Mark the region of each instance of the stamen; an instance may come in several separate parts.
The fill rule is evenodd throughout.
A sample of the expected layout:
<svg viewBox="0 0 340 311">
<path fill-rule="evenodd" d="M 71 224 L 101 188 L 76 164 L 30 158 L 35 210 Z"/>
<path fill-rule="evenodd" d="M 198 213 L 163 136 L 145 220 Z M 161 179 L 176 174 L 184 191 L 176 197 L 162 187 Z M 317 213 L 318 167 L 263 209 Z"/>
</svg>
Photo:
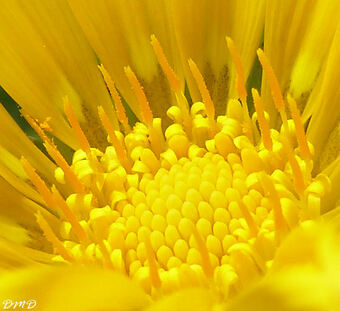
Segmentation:
<svg viewBox="0 0 340 311">
<path fill-rule="evenodd" d="M 299 144 L 300 149 L 302 158 L 306 160 L 311 158 L 311 153 L 308 144 L 302 121 L 299 110 L 297 109 L 297 105 L 295 100 L 289 93 L 287 97 L 288 100 L 290 111 L 295 124 L 295 130 L 298 144 Z"/>
<path fill-rule="evenodd" d="M 43 198 L 47 206 L 51 208 L 55 208 L 56 204 L 52 195 L 49 189 L 41 178 L 36 172 L 32 165 L 23 157 L 21 157 L 21 164 L 29 178 L 34 185 L 37 189 Z"/>
<path fill-rule="evenodd" d="M 110 254 L 103 240 L 100 240 L 98 243 L 98 245 L 102 253 L 104 261 L 104 263 L 103 263 L 105 268 L 112 269 L 114 268 L 112 262 L 110 258 Z"/>
<path fill-rule="evenodd" d="M 281 206 L 280 199 L 276 190 L 273 182 L 269 176 L 264 173 L 260 174 L 260 179 L 265 189 L 265 190 L 269 192 L 269 200 L 271 201 L 274 213 L 275 229 L 275 233 L 277 242 L 280 243 L 288 231 L 288 227 L 286 222 L 283 216 L 283 214 Z"/>
<path fill-rule="evenodd" d="M 189 105 L 187 99 L 182 91 L 175 93 L 175 95 L 178 106 L 183 114 L 183 124 L 185 131 L 190 139 L 191 137 L 192 139 L 192 119 L 190 114 Z"/>
<path fill-rule="evenodd" d="M 73 171 L 62 155 L 56 148 L 57 147 L 51 146 L 47 140 L 44 144 L 44 145 L 48 153 L 53 159 L 56 163 L 64 172 L 66 176 L 69 180 L 73 187 L 75 192 L 81 194 L 85 193 L 85 189 L 84 186 Z"/>
<path fill-rule="evenodd" d="M 261 131 L 263 143 L 266 149 L 271 150 L 272 150 L 272 140 L 270 134 L 269 124 L 265 117 L 264 112 L 263 104 L 260 96 L 256 89 L 252 88 L 252 94 L 256 111 L 260 129 Z"/>
<path fill-rule="evenodd" d="M 104 127 L 110 138 L 110 140 L 116 151 L 116 152 L 118 159 L 123 166 L 128 170 L 132 169 L 131 168 L 131 165 L 128 160 L 127 157 L 125 146 L 120 142 L 116 135 L 113 127 L 112 124 L 109 119 L 102 106 L 98 106 L 98 113 L 101 121 Z"/>
<path fill-rule="evenodd" d="M 294 184 L 296 189 L 299 194 L 303 193 L 305 186 L 303 175 L 301 168 L 296 158 L 293 150 L 289 143 L 288 139 L 283 139 L 283 145 L 288 156 L 289 163 L 290 163 L 293 175 Z"/>
<path fill-rule="evenodd" d="M 52 186 L 52 192 L 57 203 L 60 208 L 67 219 L 71 224 L 73 228 L 75 233 L 80 241 L 85 243 L 88 239 L 87 235 L 85 231 L 81 225 L 80 225 L 78 220 L 61 195 L 55 186 Z"/>
<path fill-rule="evenodd" d="M 150 238 L 151 237 L 147 237 L 144 239 L 144 243 L 146 248 L 146 253 L 149 264 L 150 278 L 151 283 L 154 288 L 159 289 L 161 286 L 161 282 L 157 265 L 157 263 L 154 252 L 151 245 Z"/>
<path fill-rule="evenodd" d="M 189 59 L 188 62 L 190 69 L 199 89 L 201 96 L 206 108 L 207 114 L 210 120 L 214 120 L 215 116 L 215 108 L 209 92 L 205 83 L 204 79 L 197 66 L 195 62 L 191 59 Z"/>
<path fill-rule="evenodd" d="M 81 148 L 82 149 L 87 153 L 90 153 L 90 145 L 82 129 L 81 128 L 75 113 L 72 106 L 69 101 L 68 97 L 64 97 L 64 110 L 68 120 L 77 138 Z"/>
<path fill-rule="evenodd" d="M 145 123 L 150 126 L 152 126 L 153 116 L 150 106 L 144 91 L 143 92 L 143 88 L 137 78 L 135 74 L 129 66 L 125 66 L 124 69 L 126 75 L 133 89 L 139 103 L 144 123 Z"/>
<path fill-rule="evenodd" d="M 151 44 L 152 46 L 158 61 L 163 71 L 167 78 L 172 89 L 175 93 L 176 98 L 178 105 L 181 110 L 183 114 L 183 123 L 185 130 L 189 137 L 191 137 L 191 124 L 192 124 L 190 116 L 189 105 L 187 100 L 181 89 L 180 81 L 173 69 L 171 67 L 159 42 L 155 35 L 151 35 Z"/>
<path fill-rule="evenodd" d="M 102 63 L 101 65 L 97 65 L 100 70 L 103 76 L 105 82 L 107 86 L 114 101 L 116 108 L 117 116 L 119 120 L 123 125 L 124 129 L 128 132 L 130 131 L 130 127 L 128 121 L 128 120 L 125 109 L 117 90 L 113 81 L 111 77 L 107 71 L 104 67 Z"/>
<path fill-rule="evenodd" d="M 59 253 L 65 260 L 69 261 L 73 261 L 73 257 L 69 254 L 68 250 L 64 247 L 63 243 L 60 241 L 51 228 L 40 212 L 39 211 L 36 215 L 37 222 L 40 227 L 42 230 L 46 238 L 54 247 L 57 253 Z"/>
<path fill-rule="evenodd" d="M 289 157 L 289 161 L 292 168 L 294 181 L 295 186 L 297 190 L 297 192 L 301 194 L 305 188 L 304 181 L 302 173 L 301 168 L 298 163 L 293 153 L 291 153 Z"/>
<path fill-rule="evenodd" d="M 248 110 L 246 103 L 247 93 L 245 86 L 246 84 L 243 67 L 240 56 L 237 50 L 233 41 L 230 37 L 226 37 L 227 45 L 229 51 L 233 61 L 236 71 L 236 87 L 239 97 L 240 98 L 242 103 L 245 107 Z M 247 112 L 248 116 L 249 114 L 247 110 Z"/>
<path fill-rule="evenodd" d="M 210 261 L 209 252 L 207 248 L 196 227 L 194 225 L 193 228 L 193 234 L 197 244 L 198 250 L 200 252 L 202 259 L 202 267 L 205 274 L 208 278 L 211 278 L 213 275 L 213 268 Z"/>
<path fill-rule="evenodd" d="M 253 135 L 251 135 L 252 129 L 252 125 L 247 104 L 247 91 L 245 86 L 246 82 L 244 74 L 244 71 L 240 55 L 233 41 L 230 37 L 226 37 L 227 46 L 232 58 L 236 71 L 236 87 L 238 94 L 242 104 L 245 123 L 244 125 L 248 135 L 247 135 L 253 142 Z"/>
<path fill-rule="evenodd" d="M 174 92 L 179 92 L 181 87 L 180 81 L 179 79 L 169 64 L 164 52 L 159 42 L 153 33 L 151 36 L 151 44 L 156 55 L 158 61 L 165 75 L 166 75 L 171 87 Z"/>
<path fill-rule="evenodd" d="M 247 207 L 243 202 L 241 199 L 239 202 L 239 207 L 242 213 L 244 218 L 246 221 L 253 236 L 257 236 L 258 230 L 258 229 L 254 220 Z"/>
<path fill-rule="evenodd" d="M 270 86 L 273 98 L 274 104 L 276 108 L 279 112 L 285 128 L 288 129 L 287 117 L 286 114 L 285 110 L 285 106 L 282 94 L 279 83 L 277 79 L 273 69 L 267 57 L 263 51 L 262 49 L 258 49 L 257 52 L 258 57 Z"/>
</svg>

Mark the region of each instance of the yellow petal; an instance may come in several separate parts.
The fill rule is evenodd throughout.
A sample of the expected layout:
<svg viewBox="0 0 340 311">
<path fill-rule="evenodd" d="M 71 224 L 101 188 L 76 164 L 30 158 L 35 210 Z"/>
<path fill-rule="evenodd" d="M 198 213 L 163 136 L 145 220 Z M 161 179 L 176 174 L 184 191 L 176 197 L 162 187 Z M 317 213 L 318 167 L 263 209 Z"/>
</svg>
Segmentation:
<svg viewBox="0 0 340 311">
<path fill-rule="evenodd" d="M 19 159 L 15 157 L 5 149 L 0 146 L 0 176 L 13 186 L 14 188 L 27 197 L 41 204 L 43 203 L 41 196 L 38 193 L 31 185 L 27 183 L 27 177 L 21 166 Z"/>
<path fill-rule="evenodd" d="M 327 53 L 336 28 L 336 22 L 339 18 L 338 2 L 330 0 L 330 1 L 315 0 L 311 1 L 285 1 L 275 0 L 273 1 L 267 1 L 267 6 L 265 24 L 264 47 L 265 52 L 269 59 L 280 84 L 282 91 L 290 90 L 300 103 L 301 107 L 303 107 L 314 85 L 326 54 Z M 266 79 L 263 77 L 262 93 L 266 109 L 270 113 L 272 126 L 276 125 L 277 121 L 276 117 L 277 113 L 272 103 L 271 95 Z"/>
<path fill-rule="evenodd" d="M 248 1 L 231 1 L 231 13 L 233 16 L 233 21 L 231 31 L 229 36 L 232 38 L 239 52 L 244 70 L 244 73 L 246 80 L 249 75 L 256 55 L 256 50 L 259 46 L 264 26 L 264 22 L 266 1 L 262 0 L 258 1 L 246 0 Z M 229 59 L 231 72 L 230 75 L 230 82 L 229 97 L 235 97 L 236 93 L 235 80 L 235 68 L 233 63 L 232 65 Z"/>
<path fill-rule="evenodd" d="M 67 95 L 77 111 L 78 117 L 92 143 L 97 146 L 105 143 L 106 136 L 99 125 L 96 106 L 99 102 L 108 109 L 113 122 L 116 122 L 112 109 L 112 104 L 104 83 L 97 68 L 96 58 L 74 17 L 66 1 L 52 1 L 47 3 L 39 1 L 30 1 L 30 3 L 19 1 L 5 2 L 0 14 L 1 46 L 7 46 L 0 51 L 0 65 L 2 69 L 0 73 L 0 83 L 5 89 L 27 113 L 43 122 L 46 118 L 51 117 L 50 123 L 55 135 L 66 143 L 75 148 L 77 143 L 63 115 L 63 97 Z"/>
<path fill-rule="evenodd" d="M 24 155 L 43 175 L 46 179 L 52 182 L 53 178 L 53 173 L 55 166 L 33 143 L 24 133 L 10 116 L 2 105 L 0 105 L 0 163 L 20 178 L 25 178 L 25 174 L 18 163 L 21 156 Z"/>
<path fill-rule="evenodd" d="M 27 266 L 38 265 L 38 263 L 50 264 L 54 262 L 52 260 L 53 255 L 42 251 L 23 246 L 23 245 L 12 242 L 0 237 L 0 269 L 4 269 L 8 270 L 12 269 L 16 269 L 20 267 Z"/>
<path fill-rule="evenodd" d="M 339 190 L 340 180 L 340 156 L 338 156 L 336 160 L 326 168 L 326 169 L 322 172 L 328 176 L 331 182 L 332 186 L 331 190 L 327 197 L 323 198 L 321 202 L 322 204 L 322 208 L 323 212 L 326 212 L 331 210 L 340 205 L 340 194 Z"/>
<path fill-rule="evenodd" d="M 211 310 L 216 302 L 213 293 L 205 289 L 194 288 L 188 289 L 181 290 L 171 295 L 160 300 L 147 309 L 147 311 L 184 311 L 189 310 L 206 311 Z"/>
<path fill-rule="evenodd" d="M 338 204 L 337 203 L 337 207 L 333 208 L 327 212 L 322 216 L 323 220 L 329 224 L 333 225 L 336 227 L 340 228 L 340 205 Z"/>
<path fill-rule="evenodd" d="M 248 311 L 270 311 L 274 310 L 283 311 L 321 311 L 338 310 L 340 307 L 340 302 L 338 298 L 338 294 L 340 289 L 338 280 L 340 276 L 340 269 L 338 269 L 331 274 L 323 274 L 311 268 L 305 267 L 291 268 L 283 271 L 266 279 L 252 288 L 246 291 L 231 303 L 225 310 L 229 311 L 233 310 Z"/>
<path fill-rule="evenodd" d="M 301 49 L 294 63 L 291 75 L 290 91 L 295 98 L 299 100 L 306 101 L 303 97 L 307 98 L 317 78 L 324 59 L 328 52 L 330 46 L 340 18 L 340 4 L 338 1 L 330 0 L 316 1 L 312 20 L 308 26 L 308 30 L 304 36 L 301 45 Z"/>
<path fill-rule="evenodd" d="M 52 227 L 56 227 L 59 221 L 56 217 L 33 201 L 25 197 L 0 176 L 0 214 L 7 219 L 6 223 L 12 224 L 14 230 L 15 224 L 26 230 L 31 239 L 23 242 L 27 242 L 34 247 L 36 242 L 40 243 L 43 238 L 40 229 L 33 214 L 39 211 L 48 219 Z M 10 231 L 3 230 L 1 236 L 9 240 L 14 241 Z"/>
<path fill-rule="evenodd" d="M 7 218 L 2 215 L 0 215 L 0 237 L 4 237 L 8 239 L 10 241 L 20 244 L 25 244 L 29 242 L 30 238 L 26 229 L 21 226 L 17 224 L 12 220 Z"/>
<path fill-rule="evenodd" d="M 199 92 L 187 64 L 189 58 L 193 59 L 202 73 L 215 105 L 217 114 L 224 114 L 228 95 L 236 95 L 233 91 L 235 82 L 235 75 L 233 66 L 227 48 L 225 39 L 226 35 L 230 36 L 234 41 L 240 53 L 245 72 L 246 78 L 250 71 L 255 55 L 255 51 L 258 46 L 262 32 L 264 12 L 264 1 L 236 1 L 188 1 L 172 0 L 172 7 L 176 35 L 184 66 L 184 71 L 191 95 L 194 101 L 200 100 Z"/>
<path fill-rule="evenodd" d="M 337 66 L 340 61 L 340 24 L 333 39 L 333 40 L 325 66 L 323 77 L 320 88 L 317 95 L 314 99 L 306 104 L 312 107 L 312 114 L 308 128 L 307 133 L 308 138 L 314 146 L 315 150 L 316 166 L 317 166 L 315 170 L 320 171 L 327 167 L 330 163 L 336 159 L 340 151 L 339 147 L 340 131 L 340 108 L 339 110 L 340 92 L 338 82 L 340 79 L 340 74 Z"/>
<path fill-rule="evenodd" d="M 2 105 L 0 105 L 0 176 L 6 180 L 13 187 L 22 194 L 40 204 L 44 204 L 40 196 L 30 182 L 20 163 L 21 156 L 25 156 L 37 169 L 43 178 L 50 183 L 54 183 L 54 174 L 55 166 L 45 155 L 42 151 L 38 149 L 19 127 L 6 111 Z"/>
<path fill-rule="evenodd" d="M 278 249 L 274 259 L 273 265 L 272 267 L 275 271 L 284 269 L 290 266 L 296 266 L 309 265 L 313 266 L 317 269 L 324 270 L 330 269 L 335 265 L 339 265 L 340 254 L 339 239 L 334 227 L 318 224 L 311 222 L 302 223 L 302 226 L 290 233 L 290 234 Z"/>
<path fill-rule="evenodd" d="M 337 232 L 327 226 L 305 223 L 302 228 L 297 229 L 288 237 L 279 249 L 275 258 L 272 271 L 263 280 L 246 290 L 231 303 L 226 310 L 267 310 L 292 311 L 312 310 L 319 311 L 338 310 L 340 307 L 340 302 L 338 294 L 340 289 L 340 285 L 338 281 L 340 276 L 340 263 L 339 240 Z"/>
<path fill-rule="evenodd" d="M 148 297 L 135 284 L 122 275 L 111 271 L 92 267 L 67 266 L 51 267 L 40 267 L 21 269 L 8 273 L 2 273 L 0 280 L 0 296 L 16 301 L 28 300 L 33 299 L 36 301 L 36 309 L 47 311 L 58 311 L 62 310 L 67 311 L 118 310 L 123 311 L 136 310 L 143 310 L 148 304 Z"/>
<path fill-rule="evenodd" d="M 86 2 L 79 0 L 69 0 L 70 5 L 91 44 L 122 94 L 136 115 L 141 119 L 140 109 L 126 77 L 123 68 L 128 65 L 133 69 L 144 88 L 155 116 L 166 116 L 166 111 L 172 101 L 168 83 L 160 68 L 150 43 L 150 34 L 155 34 L 162 46 L 170 63 L 178 73 L 179 68 L 177 52 L 174 47 L 174 39 L 165 2 L 152 0 L 142 1 L 131 0 L 125 1 L 99 1 L 91 0 Z"/>
</svg>

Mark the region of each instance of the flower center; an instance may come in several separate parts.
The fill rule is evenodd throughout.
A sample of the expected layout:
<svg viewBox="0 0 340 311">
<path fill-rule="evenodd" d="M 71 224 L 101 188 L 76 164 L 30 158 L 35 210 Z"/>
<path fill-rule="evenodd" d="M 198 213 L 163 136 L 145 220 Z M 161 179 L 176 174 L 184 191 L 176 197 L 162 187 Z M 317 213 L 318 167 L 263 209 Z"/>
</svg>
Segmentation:
<svg viewBox="0 0 340 311">
<path fill-rule="evenodd" d="M 139 99 L 144 121 L 131 130 L 124 115 L 123 106 L 117 106 L 117 110 L 122 116 L 124 133 L 113 129 L 104 110 L 100 106 L 99 114 L 111 144 L 104 152 L 91 148 L 80 127 L 71 105 L 66 100 L 65 112 L 82 148 L 75 152 L 71 166 L 62 158 L 51 140 L 44 136 L 46 149 L 58 165 L 55 175 L 58 182 L 67 185 L 70 190 L 65 201 L 55 186 L 48 188 L 27 161 L 23 159 L 23 165 L 28 175 L 43 197 L 49 207 L 60 211 L 59 233 L 55 233 L 41 214 L 36 215 L 38 222 L 48 240 L 53 244 L 56 251 L 55 261 L 79 262 L 85 264 L 98 264 L 124 273 L 137 282 L 151 295 L 160 291 L 167 293 L 184 286 L 215 286 L 225 299 L 266 272 L 270 267 L 277 248 L 289 230 L 306 220 L 316 220 L 320 214 L 320 199 L 330 185 L 328 179 L 321 175 L 313 178 L 311 174 L 313 163 L 310 150 L 294 100 L 288 97 L 292 119 L 287 119 L 283 105 L 279 103 L 278 108 L 283 120 L 281 131 L 270 129 L 259 94 L 253 90 L 256 111 L 250 119 L 241 85 L 239 90 L 241 103 L 235 99 L 229 101 L 227 115 L 215 118 L 212 101 L 197 67 L 193 61 L 188 62 L 200 89 L 204 102 L 196 102 L 189 110 L 180 92 L 175 90 L 179 105 L 168 109 L 168 116 L 175 122 L 163 132 L 160 119 L 153 117 L 142 89 L 136 77 L 130 68 L 126 68 L 126 73 Z M 105 69 L 100 67 L 112 95 L 119 101 L 114 86 Z M 239 62 L 232 42 L 228 42 L 234 61 Z M 269 68 L 264 55 L 259 53 L 264 69 Z M 273 84 L 274 97 L 279 102 L 279 94 Z M 160 48 L 154 40 L 155 50 Z M 168 77 L 177 89 L 177 84 Z"/>
</svg>

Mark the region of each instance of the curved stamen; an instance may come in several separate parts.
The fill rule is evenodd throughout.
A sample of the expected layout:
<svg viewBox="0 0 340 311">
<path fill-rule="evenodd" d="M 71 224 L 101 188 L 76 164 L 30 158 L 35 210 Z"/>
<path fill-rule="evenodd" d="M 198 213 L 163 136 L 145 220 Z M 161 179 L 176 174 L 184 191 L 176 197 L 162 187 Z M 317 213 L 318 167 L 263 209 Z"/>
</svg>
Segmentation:
<svg viewBox="0 0 340 311">
<path fill-rule="evenodd" d="M 118 120 L 121 122 L 126 132 L 130 132 L 130 128 L 127 115 L 123 104 L 116 88 L 115 84 L 112 79 L 111 77 L 103 65 L 103 64 L 97 66 L 100 70 L 103 76 L 105 82 L 115 103 Z"/>
<path fill-rule="evenodd" d="M 148 126 L 152 126 L 153 116 L 150 106 L 142 86 L 141 85 L 136 76 L 136 75 L 129 66 L 125 66 L 124 69 L 126 75 L 130 83 L 139 103 L 143 120 Z"/>
</svg>

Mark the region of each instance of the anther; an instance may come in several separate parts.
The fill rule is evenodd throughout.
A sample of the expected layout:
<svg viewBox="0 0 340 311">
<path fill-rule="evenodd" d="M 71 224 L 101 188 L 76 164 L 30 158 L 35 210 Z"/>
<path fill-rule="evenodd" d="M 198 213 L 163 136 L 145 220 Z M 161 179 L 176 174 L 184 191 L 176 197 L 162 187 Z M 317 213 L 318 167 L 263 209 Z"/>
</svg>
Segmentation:
<svg viewBox="0 0 340 311">
<path fill-rule="evenodd" d="M 116 152 L 118 159 L 123 166 L 128 170 L 132 169 L 131 168 L 131 165 L 128 160 L 125 147 L 116 136 L 113 126 L 110 121 L 102 106 L 98 106 L 98 113 L 101 121 L 105 129 L 109 136 L 111 142 L 116 151 Z"/>
<path fill-rule="evenodd" d="M 54 145 L 53 141 L 48 137 L 44 131 L 44 130 L 40 124 L 29 115 L 25 112 L 23 110 L 21 111 L 22 115 L 25 119 L 38 135 L 42 140 L 47 142 L 51 145 Z"/>
<path fill-rule="evenodd" d="M 262 49 L 258 49 L 257 52 L 258 57 L 270 86 L 273 98 L 274 104 L 280 115 L 285 128 L 288 129 L 287 118 L 285 110 L 285 106 L 282 94 L 279 83 L 277 79 L 273 69 L 267 57 L 263 51 Z"/>
<path fill-rule="evenodd" d="M 298 144 L 300 148 L 302 158 L 306 160 L 311 158 L 311 153 L 308 144 L 301 117 L 295 101 L 293 97 L 289 94 L 288 94 L 287 98 L 289 105 L 290 110 L 295 126 L 295 130 Z"/>
<path fill-rule="evenodd" d="M 82 129 L 81 128 L 75 113 L 72 106 L 69 101 L 68 97 L 64 97 L 64 111 L 67 118 L 73 130 L 80 145 L 81 149 L 83 149 L 88 155 L 90 152 L 90 145 Z"/>
<path fill-rule="evenodd" d="M 215 109 L 214 104 L 212 100 L 203 77 L 198 68 L 195 62 L 191 59 L 188 60 L 189 67 L 196 82 L 200 92 L 203 101 L 206 107 L 206 111 L 208 116 L 210 120 L 214 120 L 215 116 Z"/>
<path fill-rule="evenodd" d="M 128 121 L 128 117 L 127 117 L 125 109 L 117 90 L 114 82 L 109 74 L 103 65 L 102 63 L 101 65 L 97 65 L 102 74 L 105 82 L 115 103 L 118 120 L 121 122 L 126 132 L 130 132 L 130 127 Z"/>
<path fill-rule="evenodd" d="M 73 261 L 73 257 L 69 254 L 68 250 L 64 247 L 63 243 L 60 241 L 51 228 L 40 212 L 39 211 L 36 215 L 37 222 L 40 227 L 42 230 L 47 240 L 53 245 L 55 249 L 65 260 L 69 261 Z"/>
<path fill-rule="evenodd" d="M 263 143 L 266 149 L 271 150 L 272 150 L 272 140 L 270 135 L 270 131 L 269 124 L 265 117 L 264 112 L 263 104 L 260 96 L 256 89 L 252 88 L 252 94 L 256 111 L 260 129 L 261 131 Z"/>
<path fill-rule="evenodd" d="M 61 154 L 56 148 L 57 147 L 51 146 L 47 140 L 44 144 L 44 145 L 48 153 L 62 170 L 63 170 L 70 183 L 71 183 L 73 187 L 75 192 L 81 194 L 85 193 L 85 189 L 83 184 L 80 181 L 77 176 Z"/>
<path fill-rule="evenodd" d="M 80 225 L 78 220 L 61 195 L 55 186 L 52 186 L 52 192 L 55 199 L 58 205 L 62 211 L 68 221 L 69 221 L 73 228 L 76 235 L 81 242 L 86 242 L 88 238 L 86 233 L 84 229 Z"/>
<path fill-rule="evenodd" d="M 124 69 L 126 75 L 137 98 L 138 102 L 139 103 L 142 116 L 144 123 L 151 127 L 152 125 L 153 119 L 153 115 L 148 101 L 142 86 L 138 80 L 135 74 L 129 66 L 125 66 Z"/>
<path fill-rule="evenodd" d="M 151 44 L 152 46 L 158 61 L 165 75 L 166 75 L 170 85 L 172 89 L 175 93 L 179 92 L 181 87 L 180 81 L 179 79 L 169 64 L 164 52 L 159 42 L 153 33 L 151 36 Z"/>
</svg>

